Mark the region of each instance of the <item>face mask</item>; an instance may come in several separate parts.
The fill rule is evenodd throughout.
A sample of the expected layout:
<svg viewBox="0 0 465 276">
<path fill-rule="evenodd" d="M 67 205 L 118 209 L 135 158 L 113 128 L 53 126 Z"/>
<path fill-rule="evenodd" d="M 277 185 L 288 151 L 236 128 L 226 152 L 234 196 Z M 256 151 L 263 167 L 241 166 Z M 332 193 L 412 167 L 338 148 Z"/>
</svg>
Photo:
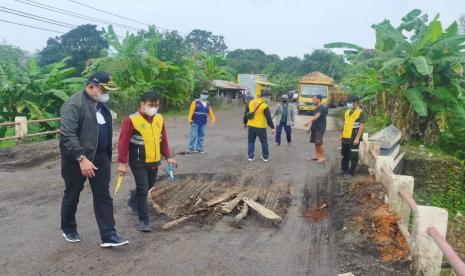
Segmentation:
<svg viewBox="0 0 465 276">
<path fill-rule="evenodd" d="M 104 103 L 108 101 L 110 97 L 109 93 L 104 94 L 104 93 L 97 92 L 97 97 L 96 95 L 95 100 L 99 102 Z"/>
<path fill-rule="evenodd" d="M 347 103 L 346 106 L 347 108 L 352 109 L 353 107 L 353 103 Z"/>
<path fill-rule="evenodd" d="M 205 101 L 208 100 L 208 95 L 202 95 L 201 94 L 200 99 Z"/>
<path fill-rule="evenodd" d="M 150 108 L 145 107 L 144 109 L 144 113 L 151 117 L 155 115 L 158 112 L 158 108 L 154 107 L 148 107 Z"/>
<path fill-rule="evenodd" d="M 270 99 L 265 99 L 264 102 L 269 105 L 271 101 Z"/>
</svg>

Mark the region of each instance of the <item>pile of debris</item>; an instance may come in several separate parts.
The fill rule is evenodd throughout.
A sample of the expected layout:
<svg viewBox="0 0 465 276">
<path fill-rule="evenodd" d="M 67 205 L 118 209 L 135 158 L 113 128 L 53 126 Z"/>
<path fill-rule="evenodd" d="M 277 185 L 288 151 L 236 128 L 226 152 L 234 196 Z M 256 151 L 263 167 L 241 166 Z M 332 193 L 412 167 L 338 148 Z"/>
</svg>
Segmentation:
<svg viewBox="0 0 465 276">
<path fill-rule="evenodd" d="M 233 183 L 239 180 L 232 176 L 224 176 L 219 178 L 212 175 L 192 175 L 181 178 L 177 178 L 176 182 L 170 184 L 166 181 L 160 185 L 158 184 L 150 190 L 149 197 L 156 212 L 167 216 L 169 221 L 161 227 L 164 230 L 168 230 L 180 224 L 189 220 L 200 219 L 203 223 L 212 224 L 226 215 L 231 215 L 230 225 L 234 227 L 239 227 L 250 212 L 251 209 L 262 218 L 273 223 L 279 223 L 283 221 L 283 217 L 287 210 L 289 199 L 288 195 L 289 191 L 288 185 L 282 185 L 277 184 L 266 187 L 258 185 L 250 185 L 251 181 L 238 185 Z M 282 188 L 287 186 L 287 190 Z"/>
</svg>

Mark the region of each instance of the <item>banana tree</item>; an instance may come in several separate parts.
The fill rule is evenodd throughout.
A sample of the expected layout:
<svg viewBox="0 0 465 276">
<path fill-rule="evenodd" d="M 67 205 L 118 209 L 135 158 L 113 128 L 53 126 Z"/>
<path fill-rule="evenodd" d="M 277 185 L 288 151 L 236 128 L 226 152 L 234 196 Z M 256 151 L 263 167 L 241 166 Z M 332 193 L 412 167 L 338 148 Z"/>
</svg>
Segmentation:
<svg viewBox="0 0 465 276">
<path fill-rule="evenodd" d="M 352 90 L 356 90 L 363 96 L 369 97 L 373 94 L 387 96 L 390 103 L 386 104 L 386 99 L 381 111 L 389 115 L 394 123 L 403 130 L 406 138 L 426 136 L 427 141 L 432 142 L 439 131 L 443 131 L 452 123 L 465 121 L 464 97 L 462 93 L 463 87 L 463 67 L 465 63 L 465 55 L 463 51 L 465 47 L 465 36 L 458 33 L 458 24 L 454 22 L 444 30 L 438 16 L 428 23 L 428 17 L 415 9 L 403 18 L 400 25 L 397 29 L 387 20 L 372 26 L 376 34 L 376 42 L 372 57 L 355 63 L 344 81 Z M 342 46 L 354 48 L 352 44 L 329 44 L 328 47 Z M 379 105 L 379 97 L 373 97 Z M 369 87 L 368 91 L 360 88 Z"/>
<path fill-rule="evenodd" d="M 31 58 L 24 67 L 10 63 L 0 63 L 0 121 L 14 121 L 15 116 L 25 116 L 29 119 L 40 119 L 58 116 L 60 106 L 68 99 L 68 95 L 76 89 L 78 85 L 82 85 L 84 79 L 78 78 L 68 78 L 75 72 L 74 68 L 66 68 L 66 59 L 60 62 L 49 65 L 43 68 L 39 68 L 35 60 Z M 0 129 L 0 137 L 5 135 L 6 128 Z"/>
</svg>

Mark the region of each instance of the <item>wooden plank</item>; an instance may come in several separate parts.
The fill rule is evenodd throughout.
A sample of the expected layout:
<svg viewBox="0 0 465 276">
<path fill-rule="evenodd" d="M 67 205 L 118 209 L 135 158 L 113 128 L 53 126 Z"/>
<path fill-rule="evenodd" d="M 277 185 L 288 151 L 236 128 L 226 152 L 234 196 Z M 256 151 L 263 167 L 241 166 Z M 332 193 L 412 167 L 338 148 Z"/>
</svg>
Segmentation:
<svg viewBox="0 0 465 276">
<path fill-rule="evenodd" d="M 259 203 L 246 197 L 245 196 L 242 200 L 253 209 L 258 212 L 258 213 L 264 217 L 274 221 L 280 222 L 284 220 L 274 212 L 265 207 Z"/>
<path fill-rule="evenodd" d="M 187 215 L 182 217 L 181 217 L 165 224 L 162 226 L 162 230 L 166 231 L 182 223 L 195 216 L 196 215 Z"/>
<path fill-rule="evenodd" d="M 228 214 L 232 212 L 232 211 L 242 199 L 245 195 L 244 193 L 240 193 L 232 200 L 228 202 L 222 207 L 221 212 L 224 214 Z"/>
<path fill-rule="evenodd" d="M 174 185 L 168 185 L 168 186 L 152 191 L 149 191 L 149 193 L 152 199 L 153 199 L 163 194 L 164 194 L 170 190 L 174 188 Z M 150 189 L 152 190 L 154 188 Z"/>
<path fill-rule="evenodd" d="M 234 190 L 236 191 L 230 191 L 226 192 L 219 196 L 213 199 L 206 202 L 206 206 L 209 207 L 223 202 L 228 200 L 239 193 L 239 190 Z"/>
<path fill-rule="evenodd" d="M 243 219 L 247 216 L 249 210 L 249 206 L 245 203 L 244 203 L 243 207 L 241 210 L 234 218 L 231 222 L 230 225 L 234 227 L 238 227 Z"/>
</svg>

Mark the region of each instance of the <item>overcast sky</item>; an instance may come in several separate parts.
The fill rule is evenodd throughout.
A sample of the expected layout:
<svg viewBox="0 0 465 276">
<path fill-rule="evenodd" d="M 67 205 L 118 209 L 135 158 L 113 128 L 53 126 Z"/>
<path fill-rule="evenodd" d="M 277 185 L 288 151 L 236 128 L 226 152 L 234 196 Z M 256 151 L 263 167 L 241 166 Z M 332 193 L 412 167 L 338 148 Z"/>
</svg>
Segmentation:
<svg viewBox="0 0 465 276">
<path fill-rule="evenodd" d="M 432 18 L 439 12 L 443 25 L 447 26 L 465 12 L 465 0 L 354 0 L 350 1 L 338 0 L 185 0 L 134 0 L 130 1 L 104 0 L 75 0 L 82 3 L 139 21 L 178 31 L 185 34 L 196 28 L 210 31 L 218 35 L 223 35 L 229 50 L 240 48 L 259 48 L 268 53 L 274 53 L 282 56 L 299 56 L 321 47 L 326 43 L 340 41 L 355 43 L 365 47 L 373 47 L 375 37 L 370 25 L 388 19 L 397 26 L 403 16 L 416 7 L 427 13 Z M 0 41 L 15 45 L 32 52 L 45 46 L 48 38 L 58 34 L 0 22 Z M 144 28 L 144 25 L 126 20 L 79 5 L 68 0 L 55 1 L 47 0 L 34 0 L 34 1 L 85 15 L 136 27 Z M 91 23 L 95 23 L 31 6 L 14 0 L 0 0 L 0 6 L 76 25 Z M 17 16 L 0 12 L 0 19 L 66 32 L 67 28 L 48 24 Z M 124 28 L 114 28 L 121 34 L 125 34 Z M 25 3 L 31 0 L 20 0 Z"/>
</svg>

